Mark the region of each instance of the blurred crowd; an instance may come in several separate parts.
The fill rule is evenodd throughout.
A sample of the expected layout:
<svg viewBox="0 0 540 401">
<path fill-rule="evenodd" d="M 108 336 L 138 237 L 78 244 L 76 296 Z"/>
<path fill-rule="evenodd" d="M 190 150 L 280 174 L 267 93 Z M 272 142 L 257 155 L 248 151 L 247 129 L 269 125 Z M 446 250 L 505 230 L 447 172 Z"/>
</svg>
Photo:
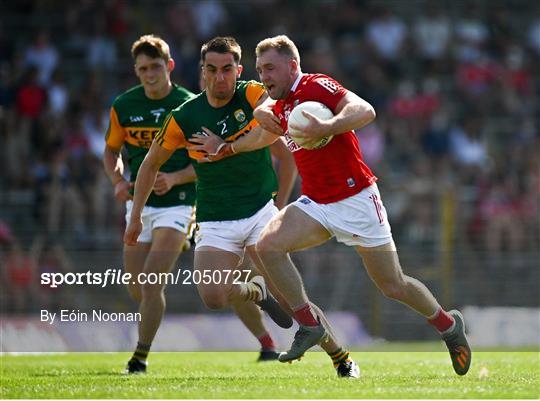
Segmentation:
<svg viewBox="0 0 540 401">
<path fill-rule="evenodd" d="M 540 32 L 540 7 L 534 1 L 293 1 L 279 0 L 243 1 L 101 1 L 53 2 L 42 0 L 27 0 L 2 4 L 0 20 L 0 199 L 2 227 L 10 233 L 1 241 L 8 282 L 23 282 L 27 266 L 38 266 L 40 259 L 55 260 L 57 269 L 68 269 L 61 247 L 81 244 L 90 247 L 120 246 L 124 209 L 114 201 L 111 186 L 103 172 L 101 161 L 110 106 L 115 96 L 137 83 L 129 53 L 131 43 L 141 35 L 155 32 L 169 42 L 176 65 L 172 80 L 197 93 L 199 49 L 203 42 L 217 35 L 234 35 L 243 47 L 244 79 L 256 79 L 253 50 L 258 41 L 272 35 L 286 33 L 299 45 L 303 71 L 326 73 L 376 106 L 377 121 L 357 133 L 365 158 L 378 177 L 398 245 L 426 252 L 439 251 L 450 243 L 472 251 L 493 253 L 538 252 L 540 240 L 540 132 L 539 120 Z M 15 261 L 24 247 L 28 255 Z M 14 272 L 18 263 L 22 272 Z"/>
</svg>

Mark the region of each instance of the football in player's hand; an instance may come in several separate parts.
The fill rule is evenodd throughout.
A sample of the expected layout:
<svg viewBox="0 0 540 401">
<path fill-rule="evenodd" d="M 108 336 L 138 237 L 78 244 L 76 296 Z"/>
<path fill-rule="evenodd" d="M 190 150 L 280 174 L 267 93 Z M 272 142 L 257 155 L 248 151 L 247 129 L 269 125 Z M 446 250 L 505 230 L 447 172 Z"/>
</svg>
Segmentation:
<svg viewBox="0 0 540 401">
<path fill-rule="evenodd" d="M 327 106 L 322 103 L 314 101 L 307 101 L 297 105 L 292 111 L 288 120 L 288 133 L 291 138 L 297 145 L 306 149 L 318 149 L 327 145 L 331 141 L 333 137 L 332 135 L 324 137 L 314 143 L 308 143 L 311 141 L 306 138 L 298 137 L 298 134 L 302 132 L 302 129 L 306 127 L 309 122 L 308 118 L 303 115 L 302 111 L 305 111 L 322 120 L 327 120 L 333 117 L 333 113 Z"/>
</svg>

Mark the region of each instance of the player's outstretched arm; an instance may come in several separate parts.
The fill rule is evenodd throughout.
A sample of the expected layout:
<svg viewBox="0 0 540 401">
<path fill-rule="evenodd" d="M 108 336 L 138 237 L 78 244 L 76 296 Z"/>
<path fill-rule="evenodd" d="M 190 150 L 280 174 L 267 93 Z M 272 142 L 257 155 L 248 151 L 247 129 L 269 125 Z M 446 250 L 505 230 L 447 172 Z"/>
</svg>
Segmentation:
<svg viewBox="0 0 540 401">
<path fill-rule="evenodd" d="M 241 152 L 247 152 L 263 148 L 272 144 L 280 137 L 262 129 L 260 126 L 256 126 L 247 134 L 232 142 L 224 142 L 221 138 L 205 127 L 202 128 L 206 135 L 200 135 L 196 134 L 191 137 L 187 149 L 191 151 L 203 151 L 209 154 L 207 157 L 198 159 L 198 162 L 211 162 L 220 160 Z"/>
<path fill-rule="evenodd" d="M 153 188 L 156 177 L 160 167 L 164 163 L 170 158 L 174 150 L 169 150 L 164 148 L 154 141 L 151 147 L 139 169 L 136 180 L 131 217 L 124 235 L 124 243 L 131 246 L 136 245 L 138 236 L 142 230 L 142 225 L 141 218 L 142 210 Z"/>
<path fill-rule="evenodd" d="M 286 206 L 293 188 L 297 174 L 297 170 L 293 155 L 288 149 L 283 139 L 281 138 L 272 144 L 270 148 L 272 155 L 277 161 L 277 170 L 279 183 L 278 186 L 278 192 L 275 203 L 276 207 L 280 210 Z"/>
<path fill-rule="evenodd" d="M 250 133 L 239 138 L 231 143 L 232 149 L 234 153 L 238 153 L 247 152 L 263 148 L 269 146 L 278 140 L 281 137 L 264 129 L 260 126 L 256 126 Z"/>
</svg>

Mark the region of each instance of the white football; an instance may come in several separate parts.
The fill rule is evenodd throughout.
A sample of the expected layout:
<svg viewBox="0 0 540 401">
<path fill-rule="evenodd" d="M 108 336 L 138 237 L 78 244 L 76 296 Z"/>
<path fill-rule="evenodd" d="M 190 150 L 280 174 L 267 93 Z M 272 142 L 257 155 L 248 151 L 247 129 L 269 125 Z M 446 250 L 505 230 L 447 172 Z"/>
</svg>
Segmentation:
<svg viewBox="0 0 540 401">
<path fill-rule="evenodd" d="M 333 117 L 333 113 L 327 106 L 322 103 L 314 101 L 307 101 L 297 105 L 290 114 L 288 120 L 288 134 L 297 145 L 306 149 L 316 149 L 324 147 L 332 140 L 333 136 L 325 136 L 315 143 L 310 145 L 305 145 L 306 139 L 296 136 L 303 131 L 301 130 L 308 125 L 309 121 L 302 113 L 303 110 L 313 115 L 322 120 L 327 120 Z"/>
</svg>

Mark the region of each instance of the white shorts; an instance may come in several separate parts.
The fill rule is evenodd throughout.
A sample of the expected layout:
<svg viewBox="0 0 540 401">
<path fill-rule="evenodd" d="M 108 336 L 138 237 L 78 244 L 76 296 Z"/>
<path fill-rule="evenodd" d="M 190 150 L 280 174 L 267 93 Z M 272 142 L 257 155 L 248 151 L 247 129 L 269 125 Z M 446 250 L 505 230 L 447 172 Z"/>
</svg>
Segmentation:
<svg viewBox="0 0 540 401">
<path fill-rule="evenodd" d="M 385 208 L 382 202 L 377 184 L 373 184 L 357 194 L 337 202 L 326 204 L 320 204 L 303 195 L 292 204 L 323 225 L 336 240 L 350 246 L 375 247 L 392 242 L 392 235 Z"/>
<path fill-rule="evenodd" d="M 138 242 L 152 242 L 152 231 L 157 228 L 166 227 L 175 229 L 189 236 L 194 220 L 194 206 L 180 205 L 169 207 L 158 207 L 144 206 L 141 217 L 143 225 L 143 229 L 138 238 Z M 133 202 L 130 200 L 126 202 L 126 223 L 129 223 Z"/>
<path fill-rule="evenodd" d="M 271 199 L 267 204 L 251 217 L 237 220 L 225 221 L 214 221 L 202 222 L 197 224 L 197 230 L 195 235 L 196 249 L 205 246 L 213 247 L 235 253 L 242 257 L 244 252 L 244 248 L 248 246 L 255 245 L 263 229 L 273 216 L 277 214 L 278 210 Z"/>
</svg>

